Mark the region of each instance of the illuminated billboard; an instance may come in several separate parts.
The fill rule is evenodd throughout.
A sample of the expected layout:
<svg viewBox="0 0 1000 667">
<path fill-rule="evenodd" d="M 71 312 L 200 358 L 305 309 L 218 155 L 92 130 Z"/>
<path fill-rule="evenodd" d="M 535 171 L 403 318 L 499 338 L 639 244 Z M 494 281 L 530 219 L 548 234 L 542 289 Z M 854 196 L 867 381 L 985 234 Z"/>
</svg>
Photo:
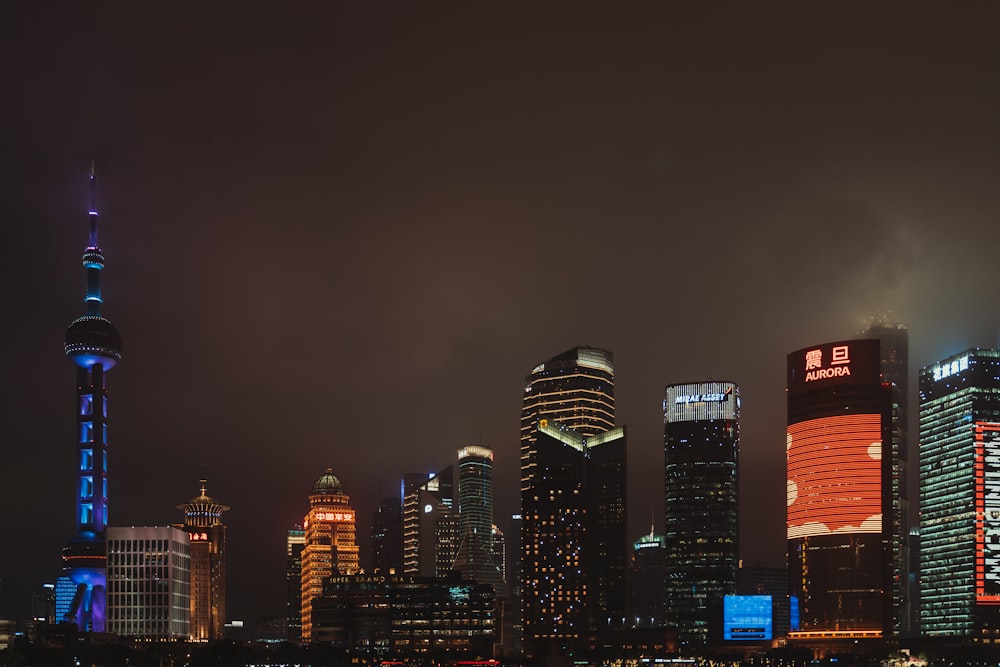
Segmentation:
<svg viewBox="0 0 1000 667">
<path fill-rule="evenodd" d="M 832 534 L 882 533 L 881 476 L 881 414 L 848 414 L 804 421 L 789 425 L 787 432 L 787 539 Z"/>
<path fill-rule="evenodd" d="M 977 604 L 1000 605 L 1000 423 L 977 422 L 975 426 L 975 457 L 974 462 L 975 484 L 976 535 L 975 575 Z"/>
<path fill-rule="evenodd" d="M 738 419 L 740 403 L 738 386 L 730 382 L 704 382 L 696 383 L 671 385 L 667 387 L 664 403 L 664 415 L 669 423 L 722 419 Z"/>
<path fill-rule="evenodd" d="M 771 640 L 773 636 L 772 607 L 772 595 L 725 595 L 723 605 L 723 640 Z"/>
<path fill-rule="evenodd" d="M 880 380 L 880 342 L 876 339 L 857 339 L 824 344 L 802 349 L 789 355 L 788 362 L 787 389 L 792 393 L 819 389 L 838 384 L 878 384 Z"/>
</svg>

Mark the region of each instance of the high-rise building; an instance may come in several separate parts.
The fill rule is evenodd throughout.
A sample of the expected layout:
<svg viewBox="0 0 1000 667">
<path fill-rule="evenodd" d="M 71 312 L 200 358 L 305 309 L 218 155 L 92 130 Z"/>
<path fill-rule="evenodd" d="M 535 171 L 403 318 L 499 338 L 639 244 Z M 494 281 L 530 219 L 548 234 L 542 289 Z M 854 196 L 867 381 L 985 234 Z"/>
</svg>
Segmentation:
<svg viewBox="0 0 1000 667">
<path fill-rule="evenodd" d="M 108 618 L 107 631 L 114 634 L 148 640 L 190 640 L 190 545 L 188 533 L 175 527 L 108 527 L 107 532 Z"/>
<path fill-rule="evenodd" d="M 664 536 L 655 534 L 655 528 L 651 526 L 650 532 L 634 542 L 631 561 L 631 574 L 629 584 L 630 600 L 629 621 L 637 627 L 662 627 L 665 623 L 665 574 L 666 544 Z"/>
<path fill-rule="evenodd" d="M 402 495 L 382 499 L 372 518 L 372 525 L 371 538 L 372 570 L 384 573 L 403 573 L 403 546 Z"/>
<path fill-rule="evenodd" d="M 1000 643 L 1000 350 L 971 349 L 921 369 L 919 376 L 920 414 L 919 438 L 920 444 L 920 624 L 923 635 L 956 637 L 984 643 Z"/>
<path fill-rule="evenodd" d="M 521 419 L 521 603 L 524 650 L 530 656 L 587 646 L 592 632 L 605 625 L 625 622 L 627 597 L 626 474 L 625 428 L 614 428 L 614 372 L 611 352 L 597 348 L 577 347 L 536 366 L 526 377 Z"/>
<path fill-rule="evenodd" d="M 65 353 L 77 367 L 77 390 L 76 413 L 77 434 L 76 533 L 63 549 L 64 571 L 77 588 L 65 619 L 83 631 L 104 632 L 106 628 L 106 529 L 108 518 L 108 394 L 105 375 L 121 359 L 122 341 L 117 329 L 100 312 L 102 299 L 100 279 L 104 258 L 98 242 L 98 214 L 96 206 L 96 182 L 93 166 L 90 174 L 91 204 L 89 211 L 89 242 L 83 254 L 83 265 L 87 272 L 86 314 L 71 323 L 65 337 Z"/>
<path fill-rule="evenodd" d="M 349 503 L 349 496 L 344 493 L 340 480 L 333 475 L 331 467 L 316 481 L 309 496 L 310 509 L 304 520 L 305 541 L 301 561 L 301 636 L 304 643 L 312 642 L 312 623 L 311 618 L 312 600 L 321 595 L 325 579 L 334 574 L 350 575 L 357 573 L 359 554 L 355 539 L 355 513 Z"/>
<path fill-rule="evenodd" d="M 193 641 L 211 641 L 222 639 L 225 624 L 226 576 L 226 527 L 222 524 L 221 515 L 230 508 L 205 495 L 207 479 L 200 481 L 200 495 L 177 507 L 184 512 L 185 519 L 183 524 L 176 526 L 188 533 L 190 542 L 190 570 L 191 590 L 190 633 Z"/>
<path fill-rule="evenodd" d="M 404 561 L 403 573 L 426 577 L 445 577 L 453 568 L 457 550 L 458 518 L 454 500 L 453 466 L 448 466 L 442 470 L 424 479 L 423 483 L 417 483 L 410 474 L 404 482 L 403 517 L 403 539 Z"/>
<path fill-rule="evenodd" d="M 302 553 L 305 546 L 305 531 L 298 525 L 288 531 L 286 541 L 286 624 L 288 641 L 298 644 L 301 640 L 302 617 L 301 613 L 302 597 Z"/>
<path fill-rule="evenodd" d="M 893 472 L 896 467 L 891 446 L 892 430 L 892 385 L 881 380 L 880 341 L 864 338 L 817 345 L 789 354 L 787 365 L 787 559 L 789 570 L 789 592 L 793 610 L 789 637 L 794 640 L 850 640 L 884 638 L 891 635 L 896 624 L 892 617 L 892 546 L 899 541 L 893 535 Z"/>
<path fill-rule="evenodd" d="M 458 450 L 458 546 L 453 568 L 459 570 L 466 579 L 493 586 L 495 592 L 501 596 L 505 593 L 501 567 L 497 561 L 494 546 L 493 501 L 493 467 L 494 453 L 492 449 L 476 445 L 469 445 Z"/>
<path fill-rule="evenodd" d="M 875 318 L 870 322 L 860 337 L 880 340 L 880 362 L 882 382 L 890 385 L 892 392 L 892 420 L 890 493 L 892 501 L 892 515 L 886 518 L 890 522 L 891 556 L 892 560 L 890 604 L 893 624 L 892 633 L 897 636 L 906 635 L 916 631 L 912 622 L 914 608 L 908 584 L 910 576 L 910 547 L 909 532 L 911 511 L 909 473 L 909 372 L 908 331 L 904 325 L 884 319 Z"/>
<path fill-rule="evenodd" d="M 708 644 L 710 632 L 716 637 L 722 621 L 721 612 L 724 596 L 736 594 L 739 562 L 738 539 L 739 521 L 738 470 L 740 443 L 740 400 L 738 386 L 730 382 L 711 381 L 668 385 L 664 405 L 665 496 L 664 519 L 666 590 L 666 623 L 677 628 L 680 647 L 700 647 Z"/>
</svg>

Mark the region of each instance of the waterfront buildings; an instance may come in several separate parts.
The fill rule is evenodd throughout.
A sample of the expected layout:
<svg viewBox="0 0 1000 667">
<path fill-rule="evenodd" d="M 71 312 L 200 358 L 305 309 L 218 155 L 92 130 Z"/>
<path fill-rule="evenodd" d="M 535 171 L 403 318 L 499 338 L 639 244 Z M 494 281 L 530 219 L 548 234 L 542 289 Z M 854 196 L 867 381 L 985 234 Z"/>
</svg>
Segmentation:
<svg viewBox="0 0 1000 667">
<path fill-rule="evenodd" d="M 596 629 L 624 623 L 627 612 L 626 462 L 625 427 L 614 427 L 614 376 L 611 352 L 597 348 L 577 347 L 536 366 L 526 377 L 521 420 L 521 581 L 524 648 L 529 657 L 587 646 Z"/>
<path fill-rule="evenodd" d="M 984 643 L 1000 643 L 1000 350 L 971 349 L 921 369 L 919 376 L 920 416 L 920 621 L 922 634 L 932 637 L 954 637 Z"/>
<path fill-rule="evenodd" d="M 221 519 L 221 514 L 231 509 L 206 495 L 206 480 L 202 479 L 200 483 L 200 494 L 188 502 L 177 506 L 184 514 L 184 523 L 178 527 L 188 533 L 190 544 L 190 574 L 191 590 L 190 633 L 193 641 L 212 641 L 223 638 L 226 604 L 226 528 Z"/>
<path fill-rule="evenodd" d="M 190 622 L 191 604 L 190 593 L 191 557 L 189 533 L 174 527 L 109 527 L 107 531 L 108 633 L 145 640 L 191 640 Z"/>
<path fill-rule="evenodd" d="M 724 597 L 737 592 L 739 511 L 738 472 L 740 441 L 740 400 L 738 387 L 734 383 L 713 381 L 669 385 L 666 389 L 664 404 L 664 500 L 664 526 L 667 624 L 677 628 L 681 647 L 700 647 L 708 644 L 710 629 L 718 630 Z"/>
<path fill-rule="evenodd" d="M 64 347 L 66 355 L 77 366 L 76 437 L 76 532 L 63 549 L 64 571 L 75 588 L 72 599 L 61 607 L 69 607 L 63 620 L 73 623 L 82 631 L 104 632 L 106 628 L 106 528 L 108 520 L 108 466 L 109 418 L 106 374 L 121 360 L 122 342 L 117 329 L 101 313 L 102 298 L 100 279 L 105 259 L 98 243 L 98 213 L 96 207 L 96 182 L 93 166 L 90 174 L 91 204 L 89 211 L 89 240 L 82 259 L 87 277 L 86 314 L 72 322 L 66 334 Z"/>
<path fill-rule="evenodd" d="M 327 468 L 325 473 L 316 481 L 309 496 L 310 508 L 304 519 L 305 542 L 301 557 L 301 638 L 304 643 L 312 642 L 312 600 L 321 595 L 324 581 L 333 574 L 348 575 L 358 572 L 358 549 L 355 539 L 355 511 L 351 508 L 348 495 L 344 493 L 340 480 L 332 474 L 332 468 Z"/>
<path fill-rule="evenodd" d="M 893 393 L 890 383 L 881 381 L 880 342 L 874 338 L 822 344 L 802 349 L 787 356 L 787 551 L 791 613 L 790 640 L 848 640 L 885 638 L 893 633 L 893 546 L 901 540 L 894 534 L 893 451 L 891 446 Z"/>
</svg>

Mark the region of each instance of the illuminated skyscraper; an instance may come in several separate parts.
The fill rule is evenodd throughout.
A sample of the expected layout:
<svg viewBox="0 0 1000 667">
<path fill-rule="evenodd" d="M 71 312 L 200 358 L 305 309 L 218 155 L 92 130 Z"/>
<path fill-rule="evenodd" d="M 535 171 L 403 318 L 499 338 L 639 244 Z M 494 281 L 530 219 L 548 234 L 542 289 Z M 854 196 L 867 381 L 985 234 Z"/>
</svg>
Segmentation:
<svg viewBox="0 0 1000 667">
<path fill-rule="evenodd" d="M 626 614 L 626 575 L 627 565 L 625 448 L 625 428 L 614 428 L 614 377 L 612 353 L 598 348 L 576 347 L 536 366 L 526 377 L 521 419 L 521 603 L 525 650 L 529 657 L 560 650 L 562 646 L 585 647 L 591 630 L 610 623 L 620 623 Z"/>
<path fill-rule="evenodd" d="M 664 530 L 666 583 L 666 623 L 677 628 L 681 647 L 700 647 L 708 644 L 710 630 L 720 622 L 723 598 L 737 593 L 739 505 L 738 485 L 740 397 L 738 388 L 733 382 L 711 382 L 668 385 L 664 402 L 665 446 L 665 481 Z"/>
<path fill-rule="evenodd" d="M 1000 643 L 1000 350 L 971 349 L 921 369 L 919 377 L 920 411 L 920 624 L 923 635 L 959 637 L 985 643 Z"/>
<path fill-rule="evenodd" d="M 104 632 L 106 628 L 106 529 L 108 518 L 108 395 L 105 375 L 121 358 L 122 342 L 118 331 L 100 312 L 101 303 L 100 274 L 104 266 L 104 258 L 98 242 L 98 213 L 96 209 L 96 181 L 93 167 L 90 174 L 91 204 L 89 212 L 89 242 L 83 254 L 83 264 L 87 272 L 86 314 L 72 322 L 66 334 L 65 353 L 77 367 L 77 436 L 76 533 L 63 549 L 64 570 L 77 589 L 65 619 L 84 631 Z"/>
<path fill-rule="evenodd" d="M 496 560 L 494 551 L 493 498 L 493 466 L 494 452 L 490 448 L 474 445 L 469 445 L 458 450 L 458 518 L 458 547 L 453 568 L 461 571 L 466 579 L 493 586 L 498 596 L 504 595 L 503 575 L 500 565 Z"/>
<path fill-rule="evenodd" d="M 896 464 L 890 444 L 892 436 L 892 386 L 881 379 L 880 341 L 865 339 L 835 342 L 803 349 L 788 355 L 787 374 L 788 427 L 787 432 L 787 555 L 789 571 L 789 591 L 793 604 L 790 638 L 794 640 L 886 638 L 893 633 L 892 578 L 893 520 L 894 505 L 892 477 Z"/>
<path fill-rule="evenodd" d="M 312 639 L 311 601 L 322 594 L 324 580 L 334 574 L 350 575 L 358 572 L 358 548 L 355 541 L 355 513 L 349 503 L 349 496 L 344 493 L 340 480 L 332 474 L 332 468 L 327 468 L 326 473 L 317 480 L 309 497 L 310 509 L 304 520 L 305 540 L 301 562 L 301 594 L 302 642 L 309 643 Z"/>
<path fill-rule="evenodd" d="M 177 506 L 185 515 L 184 525 L 177 526 L 188 533 L 190 542 L 190 599 L 191 603 L 190 620 L 190 634 L 193 641 L 211 641 L 222 639 L 225 622 L 226 572 L 226 528 L 221 521 L 221 515 L 230 508 L 206 496 L 206 480 L 201 479 L 201 494 L 189 502 Z"/>
<path fill-rule="evenodd" d="M 305 532 L 299 525 L 288 531 L 286 541 L 286 624 L 288 641 L 296 643 L 301 642 L 302 617 L 301 613 L 302 601 L 302 554 L 305 544 Z"/>
<path fill-rule="evenodd" d="M 430 476 L 421 483 L 414 481 L 414 475 L 407 475 L 404 484 L 403 513 L 403 571 L 407 574 L 429 577 L 444 577 L 453 568 L 458 544 L 458 518 L 454 500 L 453 466 L 448 466 L 436 474 Z"/>
</svg>

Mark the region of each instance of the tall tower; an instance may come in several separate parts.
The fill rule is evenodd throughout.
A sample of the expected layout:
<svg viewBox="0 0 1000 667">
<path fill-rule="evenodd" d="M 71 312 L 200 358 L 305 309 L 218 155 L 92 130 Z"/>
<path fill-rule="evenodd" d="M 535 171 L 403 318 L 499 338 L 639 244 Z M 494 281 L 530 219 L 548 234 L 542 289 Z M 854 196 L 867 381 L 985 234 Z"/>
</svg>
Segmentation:
<svg viewBox="0 0 1000 667">
<path fill-rule="evenodd" d="M 493 586 L 495 592 L 501 597 L 504 593 L 502 571 L 494 556 L 493 493 L 493 450 L 484 446 L 469 445 L 458 450 L 459 471 L 458 476 L 458 548 L 454 565 L 455 569 L 462 571 L 466 579 Z"/>
<path fill-rule="evenodd" d="M 65 620 L 73 623 L 82 631 L 102 632 L 106 631 L 106 527 L 108 519 L 108 394 L 105 375 L 121 358 L 122 344 L 119 332 L 100 312 L 102 301 L 100 275 L 104 265 L 104 258 L 98 242 L 98 214 L 96 206 L 96 177 L 92 166 L 90 175 L 91 201 L 89 212 L 89 241 L 82 258 L 87 277 L 86 314 L 72 322 L 66 334 L 64 347 L 66 355 L 77 367 L 76 436 L 78 481 L 76 485 L 76 533 L 63 549 L 64 570 L 77 589 Z"/>
<path fill-rule="evenodd" d="M 184 512 L 185 520 L 181 528 L 188 533 L 190 544 L 190 633 L 193 641 L 211 641 L 222 639 L 225 622 L 226 571 L 225 562 L 225 544 L 226 528 L 221 521 L 221 515 L 230 508 L 206 496 L 206 479 L 201 479 L 200 495 L 177 507 Z"/>
<path fill-rule="evenodd" d="M 411 473 L 404 477 L 403 520 L 403 571 L 408 574 L 429 577 L 443 577 L 453 568 L 457 547 L 458 520 L 454 505 L 453 466 L 449 466 L 419 483 Z"/>
<path fill-rule="evenodd" d="M 301 613 L 302 597 L 302 554 L 305 544 L 305 532 L 299 525 L 288 530 L 286 541 L 286 614 L 287 640 L 296 644 L 301 641 L 302 619 Z"/>
<path fill-rule="evenodd" d="M 920 624 L 923 635 L 938 637 L 951 636 L 989 644 L 1000 641 L 1000 350 L 971 349 L 921 369 L 919 376 L 920 414 Z"/>
<path fill-rule="evenodd" d="M 302 641 L 308 643 L 312 641 L 312 600 L 322 594 L 324 580 L 334 574 L 349 575 L 357 573 L 359 552 L 355 539 L 355 513 L 349 503 L 349 496 L 344 493 L 340 480 L 332 474 L 332 468 L 327 468 L 325 473 L 315 483 L 309 496 L 310 509 L 304 520 L 305 540 L 301 563 L 301 599 Z"/>
<path fill-rule="evenodd" d="M 792 613 L 790 639 L 806 642 L 819 638 L 849 642 L 865 639 L 883 639 L 892 635 L 894 626 L 892 601 L 893 487 L 892 408 L 892 386 L 881 379 L 880 342 L 872 338 L 821 344 L 792 353 L 787 358 L 787 555 L 790 597 L 798 606 L 798 614 Z"/>
<path fill-rule="evenodd" d="M 536 366 L 526 377 L 521 416 L 521 603 L 525 651 L 533 657 L 573 644 L 583 646 L 593 626 L 625 616 L 627 555 L 625 516 L 625 429 L 615 427 L 613 357 L 608 350 L 578 346 Z"/>
<path fill-rule="evenodd" d="M 736 593 L 739 562 L 738 539 L 738 481 L 740 400 L 738 387 L 729 381 L 668 385 L 664 402 L 665 446 L 665 515 L 666 620 L 668 624 L 677 627 L 681 647 L 700 647 L 708 644 L 713 622 L 720 618 L 724 596 Z"/>
</svg>

